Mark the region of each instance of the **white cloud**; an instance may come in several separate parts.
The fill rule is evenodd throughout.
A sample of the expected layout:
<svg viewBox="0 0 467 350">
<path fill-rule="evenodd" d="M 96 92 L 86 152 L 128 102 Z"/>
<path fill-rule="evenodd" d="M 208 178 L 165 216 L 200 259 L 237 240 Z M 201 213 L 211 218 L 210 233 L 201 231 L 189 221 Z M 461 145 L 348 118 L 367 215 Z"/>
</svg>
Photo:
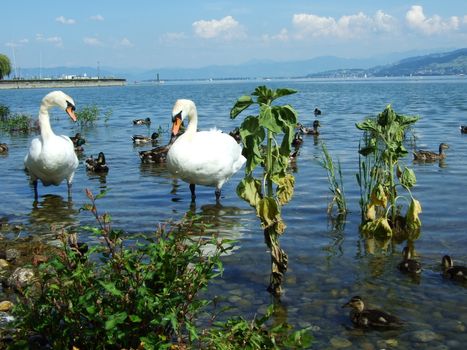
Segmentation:
<svg viewBox="0 0 467 350">
<path fill-rule="evenodd" d="M 360 36 L 370 32 L 388 32 L 394 30 L 397 24 L 395 19 L 391 16 L 380 10 L 372 17 L 368 16 L 360 11 L 359 14 L 343 16 L 337 19 L 330 17 L 323 17 L 312 14 L 301 13 L 293 15 L 292 23 L 297 30 L 296 39 L 302 39 L 308 37 L 332 37 L 348 38 Z"/>
<path fill-rule="evenodd" d="M 44 37 L 44 35 L 39 33 L 40 34 L 36 34 L 36 41 L 41 42 L 49 43 L 57 47 L 63 47 L 63 41 L 61 37 L 57 36 L 48 37 Z"/>
<path fill-rule="evenodd" d="M 29 39 L 26 38 L 15 41 L 9 42 L 8 41 L 5 45 L 5 46 L 14 48 L 23 46 L 24 45 L 29 43 Z"/>
<path fill-rule="evenodd" d="M 68 19 L 63 16 L 60 16 L 55 19 L 55 20 L 60 23 L 70 25 L 75 24 L 76 22 L 75 20 L 70 18 L 71 19 Z"/>
<path fill-rule="evenodd" d="M 274 35 L 263 35 L 262 38 L 263 41 L 288 41 L 289 39 L 289 34 L 287 29 L 283 28 L 278 34 Z"/>
<path fill-rule="evenodd" d="M 231 16 L 227 16 L 219 20 L 202 20 L 194 22 L 192 25 L 196 35 L 202 38 L 207 39 L 219 38 L 228 39 L 241 38 L 245 36 L 244 28 Z"/>
<path fill-rule="evenodd" d="M 89 46 L 102 46 L 102 44 L 100 40 L 98 38 L 94 37 L 86 37 L 82 39 L 84 43 L 85 44 Z"/>
<path fill-rule="evenodd" d="M 104 21 L 104 17 L 102 15 L 98 14 L 96 15 L 94 15 L 89 18 L 90 20 L 97 21 Z"/>
<path fill-rule="evenodd" d="M 454 31 L 458 29 L 461 21 L 458 16 L 453 16 L 448 19 L 444 19 L 437 15 L 433 15 L 433 17 L 427 18 L 423 11 L 423 7 L 418 5 L 414 5 L 406 14 L 406 21 L 408 26 L 426 35 L 430 35 Z M 464 22 L 466 17 L 464 16 Z"/>
<path fill-rule="evenodd" d="M 117 47 L 132 47 L 134 46 L 128 38 L 122 38 L 118 43 Z"/>
</svg>

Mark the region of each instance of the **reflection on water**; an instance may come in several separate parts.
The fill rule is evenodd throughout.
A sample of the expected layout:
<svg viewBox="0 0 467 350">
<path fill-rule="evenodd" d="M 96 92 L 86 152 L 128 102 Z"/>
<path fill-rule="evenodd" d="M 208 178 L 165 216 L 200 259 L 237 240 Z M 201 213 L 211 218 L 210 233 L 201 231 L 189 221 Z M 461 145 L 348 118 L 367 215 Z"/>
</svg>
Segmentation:
<svg viewBox="0 0 467 350">
<path fill-rule="evenodd" d="M 38 202 L 34 202 L 29 218 L 31 234 L 48 235 L 56 236 L 63 229 L 77 226 L 77 217 L 79 210 L 74 209 L 73 200 L 66 200 L 61 196 L 48 194 L 40 197 Z"/>
</svg>

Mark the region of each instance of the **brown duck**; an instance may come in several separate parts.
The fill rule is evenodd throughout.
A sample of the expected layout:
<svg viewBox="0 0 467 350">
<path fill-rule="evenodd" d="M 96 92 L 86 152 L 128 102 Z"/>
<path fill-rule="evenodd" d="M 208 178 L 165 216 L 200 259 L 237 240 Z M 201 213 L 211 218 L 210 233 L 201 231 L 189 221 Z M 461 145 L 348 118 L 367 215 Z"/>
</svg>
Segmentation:
<svg viewBox="0 0 467 350">
<path fill-rule="evenodd" d="M 383 329 L 398 328 L 402 326 L 403 322 L 398 318 L 383 311 L 375 309 L 366 309 L 363 301 L 360 296 L 355 296 L 351 298 L 352 299 L 341 307 L 351 307 L 350 318 L 352 322 L 356 327 L 368 329 L 374 328 L 377 329 Z"/>
<path fill-rule="evenodd" d="M 414 158 L 414 160 L 419 161 L 430 161 L 441 160 L 446 158 L 446 154 L 444 151 L 450 147 L 446 144 L 442 142 L 439 146 L 439 152 L 437 153 L 429 151 L 423 150 L 419 150 L 415 152 L 413 152 Z"/>
</svg>

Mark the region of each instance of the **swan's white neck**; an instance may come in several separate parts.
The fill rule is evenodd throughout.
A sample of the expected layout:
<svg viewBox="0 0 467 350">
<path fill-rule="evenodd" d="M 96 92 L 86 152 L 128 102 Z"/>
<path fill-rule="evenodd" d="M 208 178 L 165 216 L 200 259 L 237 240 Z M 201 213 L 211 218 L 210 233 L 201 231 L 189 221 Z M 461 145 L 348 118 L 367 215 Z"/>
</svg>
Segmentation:
<svg viewBox="0 0 467 350">
<path fill-rule="evenodd" d="M 188 116 L 189 122 L 186 131 L 184 132 L 190 135 L 191 135 L 197 132 L 197 124 L 198 120 L 196 107 L 189 109 Z"/>
<path fill-rule="evenodd" d="M 39 118 L 38 116 L 39 122 L 41 135 L 43 139 L 47 139 L 54 135 L 54 133 L 51 127 L 50 122 L 49 112 L 48 111 L 50 107 L 44 103 L 42 103 L 40 107 L 39 114 Z"/>
</svg>

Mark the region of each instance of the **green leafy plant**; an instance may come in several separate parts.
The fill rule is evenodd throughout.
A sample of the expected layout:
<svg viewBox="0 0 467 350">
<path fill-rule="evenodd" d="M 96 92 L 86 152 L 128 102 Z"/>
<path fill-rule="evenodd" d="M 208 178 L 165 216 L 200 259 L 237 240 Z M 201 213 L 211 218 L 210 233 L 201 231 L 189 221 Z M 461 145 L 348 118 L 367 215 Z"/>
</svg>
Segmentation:
<svg viewBox="0 0 467 350">
<path fill-rule="evenodd" d="M 11 114 L 7 106 L 0 106 L 6 108 L 0 108 L 0 130 L 10 133 L 28 133 L 37 130 L 37 128 L 32 117 L 26 114 Z"/>
<path fill-rule="evenodd" d="M 263 317 L 248 321 L 241 317 L 232 318 L 225 322 L 216 322 L 204 338 L 205 344 L 204 348 L 216 350 L 231 350 L 244 349 L 248 350 L 265 349 L 309 349 L 313 339 L 307 329 L 292 332 L 292 326 L 282 323 L 272 327 L 266 324 L 274 312 L 272 305 Z"/>
<path fill-rule="evenodd" d="M 91 192 L 86 193 L 92 204 L 85 206 L 95 217 L 100 227 L 86 227 L 102 239 L 103 244 L 92 248 L 82 255 L 74 245 L 63 244 L 64 251 L 40 266 L 38 283 L 28 290 L 22 302 L 18 302 L 14 312 L 17 330 L 16 339 L 17 344 L 24 343 L 30 334 L 40 334 L 55 349 L 69 349 L 73 346 L 81 349 L 136 348 L 140 346 L 146 349 L 159 348 L 173 344 L 186 344 L 198 338 L 194 321 L 197 314 L 208 301 L 196 298 L 198 292 L 206 287 L 209 280 L 219 275 L 223 271 L 219 257 L 224 248 L 217 240 L 210 242 L 217 247 L 212 255 L 206 256 L 201 252 L 205 241 L 192 241 L 178 229 L 176 223 L 171 229 L 161 226 L 154 236 L 142 236 L 134 246 L 125 246 L 123 232 L 112 229 L 109 214 L 99 215 L 94 201 L 104 194 L 94 197 Z"/>
<path fill-rule="evenodd" d="M 331 201 L 328 206 L 328 213 L 331 214 L 334 207 L 337 206 L 337 215 L 341 217 L 346 215 L 348 211 L 344 191 L 343 178 L 341 168 L 340 161 L 338 161 L 337 166 L 337 175 L 336 172 L 336 166 L 323 141 L 322 146 L 323 155 L 321 163 L 322 167 L 326 169 L 329 184 L 329 188 L 333 196 Z"/>
<path fill-rule="evenodd" d="M 297 112 L 289 105 L 278 106 L 271 104 L 278 98 L 296 93 L 296 90 L 288 89 L 270 89 L 265 86 L 258 86 L 252 94 L 240 97 L 231 110 L 230 117 L 234 118 L 252 105 L 257 105 L 259 109 L 259 115 L 250 115 L 245 118 L 240 127 L 240 134 L 244 146 L 243 153 L 246 158 L 245 176 L 237 186 L 237 194 L 255 208 L 264 232 L 266 243 L 271 252 L 271 276 L 268 290 L 276 295 L 281 294 L 282 281 L 287 268 L 287 255 L 279 246 L 279 236 L 284 233 L 286 226 L 281 215 L 281 207 L 291 200 L 293 194 L 295 179 L 288 169 L 290 159 L 291 145 L 297 120 Z M 258 166 L 262 167 L 262 173 L 256 178 L 254 172 Z M 280 135 L 283 139 L 278 142 Z"/>
<path fill-rule="evenodd" d="M 99 108 L 95 105 L 91 105 L 89 106 L 85 106 L 81 108 L 75 112 L 77 119 L 78 124 L 80 127 L 94 125 L 99 118 L 101 112 Z M 109 109 L 104 114 L 104 123 L 107 123 L 110 118 L 113 112 Z"/>
<path fill-rule="evenodd" d="M 192 240 L 186 233 L 192 231 L 190 219 L 185 219 L 180 222 L 161 225 L 153 235 L 132 235 L 130 245 L 123 232 L 112 228 L 110 214 L 99 214 L 95 201 L 106 195 L 105 191 L 95 196 L 89 190 L 85 191 L 91 203 L 81 208 L 92 213 L 98 223 L 97 227 L 89 226 L 82 227 L 100 238 L 101 244 L 91 247 L 78 243 L 76 233 L 63 235 L 61 248 L 38 268 L 38 273 L 34 283 L 21 294 L 13 310 L 15 321 L 12 325 L 14 337 L 9 349 L 40 348 L 64 349 L 187 349 L 192 348 L 219 349 L 234 349 L 243 342 L 253 349 L 270 347 L 272 343 L 277 349 L 306 347 L 310 338 L 307 330 L 292 332 L 291 327 L 285 324 L 271 326 L 266 323 L 272 315 L 270 311 L 261 319 L 248 322 L 242 318 L 231 318 L 222 322 L 198 324 L 200 317 L 205 315 L 205 306 L 211 301 L 200 298 L 200 292 L 206 288 L 210 280 L 220 275 L 223 270 L 219 255 L 229 249 L 223 240 Z M 203 252 L 205 244 L 215 245 L 208 256 Z M 195 231 L 202 230 L 199 224 Z"/>
<path fill-rule="evenodd" d="M 357 128 L 364 131 L 363 146 L 358 149 L 361 157 L 359 161 L 359 172 L 357 176 L 357 181 L 360 187 L 360 205 L 362 212 L 362 219 L 361 232 L 368 237 L 373 237 L 381 241 L 386 242 L 392 239 L 400 240 L 404 238 L 411 240 L 417 239 L 420 232 L 421 222 L 419 216 L 421 209 L 420 202 L 414 198 L 410 189 L 417 183 L 414 171 L 401 163 L 401 159 L 408 154 L 404 144 L 406 132 L 419 118 L 415 116 L 406 116 L 395 113 L 389 104 L 376 118 L 369 118 L 360 123 L 356 124 Z M 406 216 L 402 216 L 402 207 L 396 202 L 403 197 L 408 201 Z M 402 188 L 408 193 L 409 199 L 398 195 L 398 188 Z"/>
</svg>

